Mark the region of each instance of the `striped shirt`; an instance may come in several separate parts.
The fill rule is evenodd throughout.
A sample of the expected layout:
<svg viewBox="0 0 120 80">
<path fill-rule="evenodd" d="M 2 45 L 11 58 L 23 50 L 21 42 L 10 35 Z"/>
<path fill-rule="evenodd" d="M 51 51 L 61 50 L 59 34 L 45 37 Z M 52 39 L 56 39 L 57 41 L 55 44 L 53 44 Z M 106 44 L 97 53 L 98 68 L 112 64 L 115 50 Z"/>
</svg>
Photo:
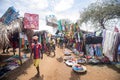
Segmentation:
<svg viewBox="0 0 120 80">
<path fill-rule="evenodd" d="M 33 42 L 32 44 L 32 48 L 34 55 L 34 59 L 39 59 L 40 57 L 40 49 L 42 49 L 42 47 L 40 43 L 34 44 Z"/>
</svg>

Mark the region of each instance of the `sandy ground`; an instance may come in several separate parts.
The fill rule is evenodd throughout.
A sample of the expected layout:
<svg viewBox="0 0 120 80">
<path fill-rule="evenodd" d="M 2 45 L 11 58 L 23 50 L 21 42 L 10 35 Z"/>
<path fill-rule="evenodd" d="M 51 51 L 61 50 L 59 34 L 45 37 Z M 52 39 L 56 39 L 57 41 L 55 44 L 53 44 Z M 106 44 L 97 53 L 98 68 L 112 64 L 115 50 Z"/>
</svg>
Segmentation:
<svg viewBox="0 0 120 80">
<path fill-rule="evenodd" d="M 30 66 L 25 70 L 24 69 L 24 73 L 19 76 L 18 76 L 16 80 L 120 80 L 120 72 L 119 70 L 112 67 L 111 66 L 110 64 L 109 66 L 103 65 L 85 65 L 87 68 L 87 73 L 82 74 L 78 74 L 74 72 L 73 71 L 71 67 L 66 66 L 66 65 L 63 61 L 63 55 L 64 57 L 63 51 L 62 49 L 56 48 L 56 56 L 54 57 L 50 57 L 44 54 L 44 58 L 41 60 L 40 65 L 40 77 L 35 77 L 36 73 L 36 70 L 33 64 Z"/>
<path fill-rule="evenodd" d="M 35 77 L 36 71 L 35 67 L 33 66 L 35 65 L 31 65 L 29 68 L 28 67 L 26 71 L 25 69 L 25 73 L 24 73 L 19 76 L 18 76 L 16 80 L 120 80 L 120 75 L 119 71 L 116 70 L 108 66 L 103 65 L 103 66 L 101 65 L 97 66 L 96 64 L 95 66 L 89 65 L 85 65 L 87 68 L 87 73 L 83 74 L 78 74 L 74 72 L 73 72 L 72 68 L 65 65 L 63 61 L 63 57 L 62 59 L 63 55 L 64 57 L 63 50 L 58 48 L 56 50 L 56 55 L 53 59 L 53 57 L 49 57 L 45 55 L 44 56 L 43 60 L 41 60 L 40 65 L 40 77 Z"/>
</svg>

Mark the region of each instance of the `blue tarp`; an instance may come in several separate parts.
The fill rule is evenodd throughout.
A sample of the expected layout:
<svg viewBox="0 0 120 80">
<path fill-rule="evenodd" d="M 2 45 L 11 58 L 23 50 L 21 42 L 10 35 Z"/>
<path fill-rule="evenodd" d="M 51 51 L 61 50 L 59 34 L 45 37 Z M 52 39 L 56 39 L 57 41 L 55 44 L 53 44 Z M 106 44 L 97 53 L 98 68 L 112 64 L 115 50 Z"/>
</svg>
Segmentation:
<svg viewBox="0 0 120 80">
<path fill-rule="evenodd" d="M 3 23 L 8 25 L 14 20 L 18 18 L 19 14 L 19 12 L 16 12 L 15 8 L 12 6 L 13 7 L 9 7 L 8 9 L 1 18 Z"/>
</svg>

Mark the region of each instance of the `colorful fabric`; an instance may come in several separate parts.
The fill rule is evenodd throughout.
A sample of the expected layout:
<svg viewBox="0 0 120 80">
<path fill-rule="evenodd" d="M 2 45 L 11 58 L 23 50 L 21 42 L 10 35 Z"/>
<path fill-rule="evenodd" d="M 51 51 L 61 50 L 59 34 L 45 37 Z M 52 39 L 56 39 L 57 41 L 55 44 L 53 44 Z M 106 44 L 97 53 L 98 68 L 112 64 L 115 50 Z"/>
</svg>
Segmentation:
<svg viewBox="0 0 120 80">
<path fill-rule="evenodd" d="M 40 57 L 40 49 L 42 49 L 42 47 L 40 43 L 35 44 L 33 43 L 32 42 L 32 47 L 31 45 L 34 55 L 34 59 L 39 59 Z"/>
<path fill-rule="evenodd" d="M 101 46 L 96 46 L 95 51 L 96 56 L 102 56 L 102 51 L 100 47 Z"/>
<path fill-rule="evenodd" d="M 118 47 L 118 52 L 120 52 L 120 44 Z"/>
<path fill-rule="evenodd" d="M 39 42 L 41 43 L 42 42 L 41 39 L 41 35 L 39 35 Z"/>
<path fill-rule="evenodd" d="M 39 16 L 40 15 L 36 14 L 25 13 L 24 16 L 24 28 L 27 29 L 34 29 L 38 30 L 39 28 Z"/>
<path fill-rule="evenodd" d="M 35 67 L 38 67 L 40 62 L 40 59 L 34 59 L 34 61 L 33 62 Z"/>
<path fill-rule="evenodd" d="M 5 13 L 1 18 L 3 23 L 8 25 L 14 20 L 18 18 L 19 14 L 18 11 L 17 13 L 14 7 L 9 7 L 7 11 Z"/>
<path fill-rule="evenodd" d="M 58 30 L 61 31 L 62 31 L 62 27 L 61 20 L 59 20 L 58 23 Z"/>
</svg>

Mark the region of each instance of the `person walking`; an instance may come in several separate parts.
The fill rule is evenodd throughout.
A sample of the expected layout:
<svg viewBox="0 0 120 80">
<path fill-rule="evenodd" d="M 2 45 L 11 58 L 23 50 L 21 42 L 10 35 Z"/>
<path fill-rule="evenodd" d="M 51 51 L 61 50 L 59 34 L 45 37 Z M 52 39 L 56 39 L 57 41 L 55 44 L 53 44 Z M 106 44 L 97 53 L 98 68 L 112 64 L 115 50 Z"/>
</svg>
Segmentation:
<svg viewBox="0 0 120 80">
<path fill-rule="evenodd" d="M 40 59 L 40 58 L 43 59 L 43 54 L 41 53 L 42 47 L 42 46 L 38 41 L 38 37 L 36 36 L 33 37 L 33 42 L 31 46 L 32 50 L 31 53 L 31 57 L 32 59 L 32 55 L 33 53 L 33 57 L 34 61 L 33 60 L 34 65 L 36 68 L 37 72 L 36 76 L 39 77 L 40 75 L 39 67 Z"/>
</svg>

